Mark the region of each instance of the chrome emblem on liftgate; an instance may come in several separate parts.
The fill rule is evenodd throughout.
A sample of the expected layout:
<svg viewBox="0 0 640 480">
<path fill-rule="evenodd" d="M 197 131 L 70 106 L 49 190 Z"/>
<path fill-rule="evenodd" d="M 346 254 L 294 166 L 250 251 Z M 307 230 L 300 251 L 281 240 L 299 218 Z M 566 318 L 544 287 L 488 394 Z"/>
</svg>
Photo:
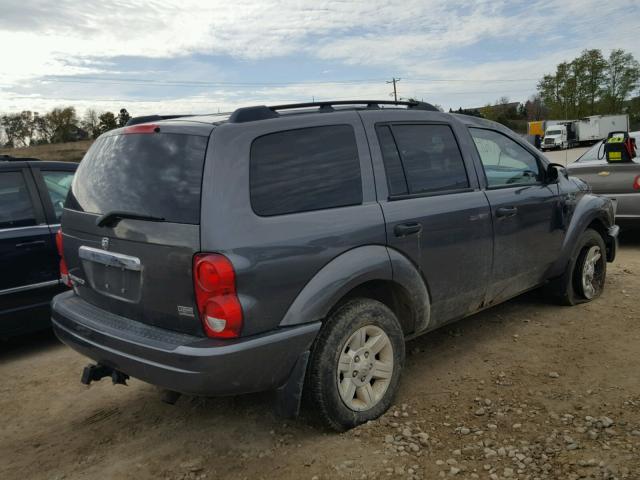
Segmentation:
<svg viewBox="0 0 640 480">
<path fill-rule="evenodd" d="M 101 246 L 103 250 L 108 250 L 109 246 L 109 238 L 107 237 L 103 237 L 101 240 Z"/>
</svg>

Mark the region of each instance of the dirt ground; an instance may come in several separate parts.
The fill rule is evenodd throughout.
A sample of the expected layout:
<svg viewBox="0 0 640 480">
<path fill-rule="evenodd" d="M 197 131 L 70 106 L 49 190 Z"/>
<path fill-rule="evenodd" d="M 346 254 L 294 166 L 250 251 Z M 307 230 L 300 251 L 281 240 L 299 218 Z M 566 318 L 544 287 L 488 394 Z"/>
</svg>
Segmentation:
<svg viewBox="0 0 640 480">
<path fill-rule="evenodd" d="M 640 235 L 626 235 L 616 263 L 609 265 L 606 290 L 598 301 L 577 307 L 560 307 L 550 303 L 536 291 L 410 342 L 406 366 L 395 406 L 383 418 L 341 435 L 318 428 L 308 417 L 288 422 L 272 414 L 269 394 L 216 399 L 182 398 L 173 406 L 162 403 L 155 388 L 133 379 L 126 388 L 103 381 L 86 388 L 78 381 L 86 359 L 62 345 L 49 332 L 0 344 L 0 479 L 269 479 L 393 479 L 470 478 L 569 479 L 640 478 L 640 334 L 638 301 L 640 290 Z"/>
<path fill-rule="evenodd" d="M 65 161 L 77 162 L 81 161 L 84 155 L 93 142 L 93 140 L 83 140 L 82 141 L 54 144 L 47 144 L 15 149 L 11 148 L 0 148 L 0 153 L 17 157 L 31 157 L 38 158 L 42 160 Z"/>
<path fill-rule="evenodd" d="M 560 164 L 565 166 L 574 161 L 584 153 L 590 149 L 587 147 L 580 147 L 564 150 L 551 150 L 542 153 L 550 160 L 549 161 Z"/>
</svg>

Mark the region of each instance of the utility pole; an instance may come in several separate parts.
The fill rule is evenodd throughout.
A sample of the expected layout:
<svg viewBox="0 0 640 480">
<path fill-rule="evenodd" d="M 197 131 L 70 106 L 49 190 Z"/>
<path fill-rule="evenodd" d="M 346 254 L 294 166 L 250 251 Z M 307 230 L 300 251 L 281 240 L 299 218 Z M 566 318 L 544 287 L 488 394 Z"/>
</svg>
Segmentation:
<svg viewBox="0 0 640 480">
<path fill-rule="evenodd" d="M 393 77 L 391 81 L 387 81 L 386 83 L 389 84 L 393 83 L 393 93 L 394 101 L 396 102 L 398 101 L 397 96 L 397 89 L 396 84 L 402 79 Z"/>
</svg>

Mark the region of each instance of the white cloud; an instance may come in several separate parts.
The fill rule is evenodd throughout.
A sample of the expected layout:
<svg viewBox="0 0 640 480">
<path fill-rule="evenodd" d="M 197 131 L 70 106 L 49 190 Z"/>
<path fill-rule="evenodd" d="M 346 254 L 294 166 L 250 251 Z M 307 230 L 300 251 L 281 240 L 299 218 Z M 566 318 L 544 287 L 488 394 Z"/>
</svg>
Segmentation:
<svg viewBox="0 0 640 480">
<path fill-rule="evenodd" d="M 123 55 L 167 58 L 195 53 L 225 54 L 247 59 L 281 56 L 297 52 L 309 52 L 313 55 L 317 45 L 320 57 L 344 59 L 348 62 L 361 61 L 362 51 L 375 51 L 387 44 L 380 54 L 389 54 L 387 61 L 410 50 L 417 52 L 433 48 L 438 50 L 475 41 L 482 35 L 505 34 L 504 17 L 491 16 L 496 8 L 480 2 L 471 6 L 460 0 L 445 2 L 434 0 L 393 0 L 323 1 L 265 0 L 258 2 L 246 0 L 204 2 L 196 0 L 136 3 L 132 1 L 105 2 L 96 0 L 81 2 L 66 0 L 54 2 L 28 0 L 11 8 L 0 20 L 0 44 L 21 46 L 10 50 L 0 77 L 0 82 L 27 78 L 48 74 L 77 74 L 78 70 L 67 63 L 69 59 L 105 58 Z M 462 29 L 458 12 L 464 10 L 465 23 Z M 353 34 L 354 30 L 371 33 L 359 38 Z M 393 44 L 401 46 L 399 51 L 393 51 Z M 345 42 L 336 38 L 347 36 Z"/>
<path fill-rule="evenodd" d="M 637 0 L 544 0 L 520 4 L 505 0 L 468 1 L 410 0 L 282 0 L 214 0 L 118 1 L 40 0 L 0 0 L 0 45 L 4 45 L 0 78 L 0 110 L 47 109 L 58 104 L 71 104 L 112 109 L 121 104 L 136 106 L 136 113 L 201 111 L 231 108 L 241 104 L 325 98 L 387 97 L 389 89 L 383 82 L 358 85 L 296 83 L 296 65 L 290 65 L 292 85 L 259 90 L 228 88 L 203 96 L 182 95 L 160 102 L 136 101 L 123 86 L 121 95 L 101 100 L 76 100 L 70 96 L 68 83 L 60 86 L 59 92 L 45 94 L 36 87 L 25 89 L 29 81 L 50 75 L 115 74 L 114 57 L 178 58 L 198 54 L 228 55 L 249 62 L 288 55 L 343 64 L 352 71 L 360 67 L 393 69 L 405 78 L 399 87 L 402 94 L 421 97 L 449 106 L 476 106 L 496 99 L 504 93 L 522 98 L 535 90 L 535 80 L 563 60 L 572 58 L 584 48 L 625 48 L 640 57 L 638 21 L 640 10 Z M 471 55 L 450 59 L 451 52 L 473 47 L 486 40 L 508 44 L 526 45 L 526 59 L 496 59 L 479 62 Z M 526 79 L 518 82 L 495 83 L 491 79 Z M 237 81 L 260 81 L 260 78 L 232 78 Z M 341 73 L 333 65 L 327 77 Z M 465 80 L 456 82 L 436 81 L 449 79 Z M 152 74 L 141 69 L 140 76 Z M 92 89 L 100 94 L 99 84 Z"/>
</svg>

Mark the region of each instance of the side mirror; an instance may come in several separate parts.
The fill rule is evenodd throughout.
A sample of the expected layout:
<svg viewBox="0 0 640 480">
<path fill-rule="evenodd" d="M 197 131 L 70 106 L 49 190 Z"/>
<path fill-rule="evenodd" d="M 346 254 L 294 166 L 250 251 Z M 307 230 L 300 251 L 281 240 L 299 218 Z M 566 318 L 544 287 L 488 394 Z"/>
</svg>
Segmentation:
<svg viewBox="0 0 640 480">
<path fill-rule="evenodd" d="M 553 183 L 557 181 L 559 176 L 559 168 L 561 170 L 566 179 L 568 176 L 565 166 L 555 163 L 551 163 L 547 165 L 546 178 L 548 183 Z"/>
</svg>

